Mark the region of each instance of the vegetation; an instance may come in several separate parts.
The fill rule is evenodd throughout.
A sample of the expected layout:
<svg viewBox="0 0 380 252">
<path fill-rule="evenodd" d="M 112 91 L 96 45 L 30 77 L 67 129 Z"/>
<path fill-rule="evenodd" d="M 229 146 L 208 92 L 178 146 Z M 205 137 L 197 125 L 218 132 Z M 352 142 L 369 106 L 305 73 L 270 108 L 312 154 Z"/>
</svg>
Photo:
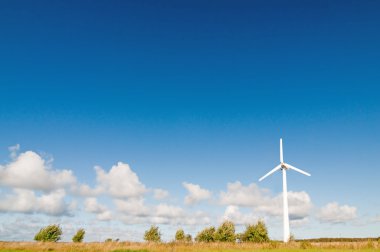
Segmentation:
<svg viewBox="0 0 380 252">
<path fill-rule="evenodd" d="M 175 236 L 175 242 L 165 243 L 161 243 L 161 234 L 159 228 L 153 225 L 144 233 L 144 240 L 155 243 L 119 242 L 119 240 L 106 239 L 107 244 L 103 243 L 88 243 L 82 244 L 85 233 L 84 229 L 79 229 L 72 239 L 74 243 L 56 243 L 61 237 L 62 231 L 59 225 L 51 225 L 41 229 L 35 236 L 35 241 L 50 241 L 54 243 L 0 242 L 0 252 L 38 252 L 45 251 L 68 252 L 160 252 L 168 251 L 201 252 L 234 252 L 263 250 L 261 251 L 284 252 L 288 251 L 297 252 L 304 250 L 310 250 L 316 252 L 342 252 L 357 251 L 368 252 L 376 251 L 380 252 L 380 238 L 328 238 L 297 240 L 292 235 L 291 242 L 285 244 L 279 241 L 270 241 L 267 228 L 263 221 L 260 221 L 255 224 L 247 225 L 245 231 L 240 234 L 235 234 L 235 224 L 229 221 L 226 221 L 217 228 L 213 227 L 208 227 L 199 232 L 195 238 L 196 243 L 192 243 L 192 236 L 185 233 L 183 229 L 177 230 Z M 235 243 L 236 239 L 240 242 Z"/>
<path fill-rule="evenodd" d="M 301 241 L 300 246 L 300 248 L 305 249 L 311 249 L 312 248 L 312 244 L 308 241 Z"/>
<path fill-rule="evenodd" d="M 183 229 L 180 229 L 176 231 L 175 237 L 175 241 L 181 242 L 185 241 L 186 238 L 185 233 Z"/>
<path fill-rule="evenodd" d="M 296 241 L 294 234 L 291 233 L 289 237 L 289 242 L 293 242 Z"/>
<path fill-rule="evenodd" d="M 35 235 L 34 240 L 38 241 L 49 242 L 56 242 L 60 240 L 61 239 L 62 231 L 61 227 L 59 225 L 53 224 L 55 225 L 50 225 L 44 228 L 41 228 L 39 232 Z"/>
<path fill-rule="evenodd" d="M 236 241 L 235 230 L 235 226 L 233 222 L 229 221 L 225 221 L 219 226 L 214 235 L 215 235 L 214 239 L 215 241 L 224 242 L 234 242 Z"/>
<path fill-rule="evenodd" d="M 192 242 L 192 236 L 189 234 L 187 234 L 185 238 L 185 241 L 188 242 Z"/>
<path fill-rule="evenodd" d="M 375 241 L 372 248 L 367 247 L 367 241 L 355 242 L 341 242 L 311 243 L 312 247 L 307 249 L 302 249 L 302 242 L 294 242 L 286 244 L 280 242 L 258 243 L 246 242 L 248 243 L 231 243 L 227 242 L 219 243 L 194 243 L 190 244 L 186 243 L 148 243 L 126 242 L 117 242 L 105 243 L 101 242 L 81 243 L 74 243 L 58 242 L 54 243 L 44 242 L 0 242 L 0 252 L 47 252 L 51 251 L 56 252 L 149 252 L 166 252 L 170 251 L 177 252 L 250 252 L 254 251 L 271 252 L 302 252 L 306 251 L 315 252 L 380 252 L 380 246 Z"/>
<path fill-rule="evenodd" d="M 365 242 L 369 240 L 376 241 L 377 239 L 380 243 L 380 237 L 378 238 L 323 238 L 307 239 L 297 240 L 296 238 L 296 241 L 301 241 L 318 242 L 328 243 L 331 242 Z"/>
<path fill-rule="evenodd" d="M 85 231 L 82 227 L 81 230 L 80 228 L 74 236 L 73 235 L 72 241 L 75 242 L 82 242 L 84 238 L 85 234 Z"/>
<path fill-rule="evenodd" d="M 192 236 L 189 234 L 185 234 L 184 230 L 182 229 L 180 229 L 176 231 L 175 237 L 175 241 L 178 242 L 185 242 L 189 243 L 192 242 Z"/>
<path fill-rule="evenodd" d="M 215 240 L 215 231 L 216 231 L 214 227 L 208 227 L 199 232 L 195 238 L 195 241 L 198 242 L 214 242 Z"/>
<path fill-rule="evenodd" d="M 247 225 L 245 230 L 240 236 L 240 240 L 244 242 L 254 242 L 259 243 L 268 242 L 269 240 L 269 238 L 267 228 L 264 222 L 262 221 L 258 221 L 257 224 L 251 225 Z"/>
<path fill-rule="evenodd" d="M 159 232 L 159 228 L 156 226 L 152 225 L 146 232 L 145 230 L 144 239 L 145 241 L 152 242 L 161 242 L 161 233 Z"/>
</svg>

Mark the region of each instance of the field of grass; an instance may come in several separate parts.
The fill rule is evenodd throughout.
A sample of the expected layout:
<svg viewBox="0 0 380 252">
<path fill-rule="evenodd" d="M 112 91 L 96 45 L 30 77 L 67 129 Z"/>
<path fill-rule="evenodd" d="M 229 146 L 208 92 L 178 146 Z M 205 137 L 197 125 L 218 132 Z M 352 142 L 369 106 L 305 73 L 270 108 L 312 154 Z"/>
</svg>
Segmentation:
<svg viewBox="0 0 380 252">
<path fill-rule="evenodd" d="M 278 243 L 274 242 L 262 244 L 236 243 L 187 244 L 167 243 L 156 244 L 152 243 L 113 242 L 103 243 L 68 243 L 60 242 L 56 243 L 28 242 L 0 242 L 0 252 L 49 252 L 53 251 L 60 252 L 182 252 L 233 252 L 244 251 L 281 252 L 316 251 L 340 252 L 359 251 L 365 252 L 376 251 L 380 251 L 380 244 L 377 242 L 367 241 L 365 242 L 317 242 L 313 243 L 305 242 L 292 242 L 288 244 Z"/>
</svg>

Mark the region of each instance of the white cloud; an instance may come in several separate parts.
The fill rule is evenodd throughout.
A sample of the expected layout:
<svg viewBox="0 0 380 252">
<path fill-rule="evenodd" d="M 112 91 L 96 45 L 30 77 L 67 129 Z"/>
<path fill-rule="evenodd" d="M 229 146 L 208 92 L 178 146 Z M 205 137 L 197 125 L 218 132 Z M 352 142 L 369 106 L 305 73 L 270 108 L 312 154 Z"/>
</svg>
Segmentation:
<svg viewBox="0 0 380 252">
<path fill-rule="evenodd" d="M 154 198 L 158 200 L 164 199 L 168 197 L 169 196 L 169 192 L 165 190 L 161 189 L 154 189 L 153 194 Z"/>
<path fill-rule="evenodd" d="M 222 218 L 222 220 L 228 220 L 233 222 L 237 225 L 244 225 L 249 224 L 256 223 L 260 218 L 252 212 L 244 214 L 241 212 L 238 206 L 230 205 L 226 207 L 226 209 Z"/>
<path fill-rule="evenodd" d="M 335 224 L 339 223 L 343 223 L 356 219 L 357 215 L 357 208 L 352 206 L 344 205 L 340 205 L 336 202 L 332 202 L 321 208 L 318 215 L 317 214 L 318 219 L 322 222 L 334 223 Z"/>
<path fill-rule="evenodd" d="M 148 207 L 144 205 L 144 200 L 141 196 L 140 198 L 131 198 L 127 200 L 117 199 L 113 200 L 117 210 L 125 214 L 126 215 L 131 216 L 144 217 L 148 216 L 151 212 Z"/>
<path fill-rule="evenodd" d="M 118 161 L 117 165 L 112 166 L 109 172 L 104 171 L 101 167 L 97 166 L 95 168 L 97 185 L 94 189 L 89 186 L 84 184 L 73 188 L 73 192 L 82 196 L 92 197 L 102 194 L 108 195 L 114 198 L 119 198 L 140 197 L 147 192 L 145 185 L 141 183 L 136 173 L 132 171 L 129 165 Z"/>
<path fill-rule="evenodd" d="M 177 206 L 165 204 L 151 205 L 145 205 L 143 198 L 131 198 L 126 200 L 116 199 L 114 201 L 116 208 L 119 212 L 119 216 L 120 220 L 127 224 L 161 224 L 184 225 L 191 225 L 206 224 L 210 222 L 210 218 L 205 214 L 201 212 L 191 213 L 186 212 L 183 208 Z"/>
<path fill-rule="evenodd" d="M 51 191 L 62 188 L 66 186 L 76 184 L 76 179 L 71 170 L 53 170 L 41 156 L 31 150 L 26 152 L 22 153 L 10 163 L 4 166 L 0 166 L 0 185 L 14 188 L 18 188 L 36 190 Z"/>
<path fill-rule="evenodd" d="M 100 204 L 95 197 L 90 197 L 86 199 L 84 203 L 85 211 L 96 214 L 97 219 L 103 221 L 108 221 L 112 219 L 112 214 L 110 210 L 104 205 Z"/>
<path fill-rule="evenodd" d="M 276 196 L 271 196 L 268 190 L 260 188 L 255 184 L 253 183 L 246 186 L 242 185 L 239 181 L 227 184 L 227 192 L 220 192 L 220 204 L 225 205 L 244 207 L 248 207 L 253 209 L 255 213 L 273 216 L 281 216 L 283 212 L 282 203 L 283 200 L 282 193 Z M 295 192 L 289 191 L 288 194 L 289 214 L 291 220 L 302 219 L 308 216 L 312 206 L 311 200 L 309 196 L 306 192 Z"/>
<path fill-rule="evenodd" d="M 243 186 L 240 181 L 235 181 L 237 182 L 227 184 L 227 192 L 220 192 L 220 203 L 223 205 L 233 205 L 245 207 L 255 207 L 270 201 L 269 195 L 269 191 L 264 189 L 259 188 L 256 184 L 252 183 L 247 186 Z"/>
<path fill-rule="evenodd" d="M 310 211 L 312 207 L 311 199 L 307 193 L 302 191 L 300 192 L 296 192 L 288 191 L 288 200 L 289 216 L 290 220 L 299 220 L 304 218 L 308 216 Z M 282 193 L 274 197 L 264 201 L 259 206 L 255 207 L 256 210 L 273 216 L 281 216 L 283 213 L 283 197 Z"/>
<path fill-rule="evenodd" d="M 85 197 L 93 197 L 98 196 L 102 193 L 102 189 L 98 187 L 94 188 L 91 188 L 89 185 L 85 184 L 78 184 L 74 185 L 70 188 L 72 193 L 75 195 L 77 195 Z"/>
<path fill-rule="evenodd" d="M 290 224 L 291 228 L 305 227 L 309 222 L 309 218 L 307 217 L 300 219 L 296 219 L 290 220 Z"/>
<path fill-rule="evenodd" d="M 107 207 L 103 205 L 98 203 L 97 199 L 94 197 L 89 197 L 91 198 L 87 198 L 84 202 L 85 211 L 92 213 L 99 213 L 103 212 L 107 210 Z"/>
<path fill-rule="evenodd" d="M 190 183 L 184 182 L 181 184 L 187 189 L 188 193 L 188 194 L 185 198 L 184 202 L 188 205 L 194 204 L 200 202 L 198 201 L 206 200 L 210 198 L 211 198 L 211 192 L 207 190 L 202 188 L 198 185 Z"/>
<path fill-rule="evenodd" d="M 160 204 L 155 207 L 155 216 L 159 217 L 170 218 L 179 218 L 184 216 L 185 214 L 183 209 L 179 207 L 165 204 Z"/>
<path fill-rule="evenodd" d="M 149 217 L 147 223 L 161 224 L 178 225 L 202 225 L 210 223 L 210 219 L 207 214 L 199 211 L 194 213 L 186 212 L 183 208 L 176 206 L 164 204 L 159 204 L 159 205 L 152 207 L 152 213 Z"/>
<path fill-rule="evenodd" d="M 4 199 L 0 200 L 0 211 L 5 212 L 35 213 L 43 213 L 49 215 L 65 215 L 69 214 L 70 206 L 64 201 L 66 193 L 63 189 L 56 190 L 49 193 L 37 196 L 34 191 L 26 189 L 14 189 L 12 194 L 6 195 Z"/>
</svg>

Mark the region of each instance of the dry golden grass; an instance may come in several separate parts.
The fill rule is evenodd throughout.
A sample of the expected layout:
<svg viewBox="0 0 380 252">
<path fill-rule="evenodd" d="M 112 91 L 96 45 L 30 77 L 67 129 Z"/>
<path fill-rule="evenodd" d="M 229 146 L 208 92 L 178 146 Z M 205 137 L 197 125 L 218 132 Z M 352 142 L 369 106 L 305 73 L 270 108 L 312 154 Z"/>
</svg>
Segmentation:
<svg viewBox="0 0 380 252">
<path fill-rule="evenodd" d="M 120 242 L 96 243 L 70 243 L 60 242 L 56 243 L 40 242 L 0 242 L 0 252 L 43 252 L 47 251 L 66 252 L 128 252 L 140 251 L 143 252 L 147 251 L 158 252 L 178 252 L 182 251 L 187 252 L 226 252 L 249 251 L 273 251 L 271 252 L 303 251 L 307 250 L 314 251 L 327 251 L 331 252 L 340 251 L 351 251 L 355 250 L 364 251 L 380 251 L 380 246 L 378 242 L 350 242 L 312 243 L 292 242 L 288 244 L 276 243 L 274 242 L 262 244 L 240 243 L 216 243 L 202 244 L 198 243 L 192 244 L 170 243 L 162 243 L 158 244 L 152 243 Z"/>
</svg>

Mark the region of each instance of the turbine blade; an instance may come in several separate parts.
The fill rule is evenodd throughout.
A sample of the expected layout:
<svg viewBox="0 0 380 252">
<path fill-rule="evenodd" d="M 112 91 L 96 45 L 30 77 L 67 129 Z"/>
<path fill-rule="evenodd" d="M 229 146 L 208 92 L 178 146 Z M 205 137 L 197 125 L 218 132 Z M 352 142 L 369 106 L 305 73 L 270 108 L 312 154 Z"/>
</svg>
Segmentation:
<svg viewBox="0 0 380 252">
<path fill-rule="evenodd" d="M 311 176 L 312 175 L 304 171 L 293 166 L 286 163 L 284 164 L 289 168 L 298 172 L 307 176 Z"/>
<path fill-rule="evenodd" d="M 279 165 L 277 166 L 265 175 L 258 180 L 261 181 L 267 177 L 281 168 L 281 165 Z"/>
<path fill-rule="evenodd" d="M 280 162 L 283 163 L 283 149 L 282 142 L 282 138 L 280 138 Z"/>
</svg>

